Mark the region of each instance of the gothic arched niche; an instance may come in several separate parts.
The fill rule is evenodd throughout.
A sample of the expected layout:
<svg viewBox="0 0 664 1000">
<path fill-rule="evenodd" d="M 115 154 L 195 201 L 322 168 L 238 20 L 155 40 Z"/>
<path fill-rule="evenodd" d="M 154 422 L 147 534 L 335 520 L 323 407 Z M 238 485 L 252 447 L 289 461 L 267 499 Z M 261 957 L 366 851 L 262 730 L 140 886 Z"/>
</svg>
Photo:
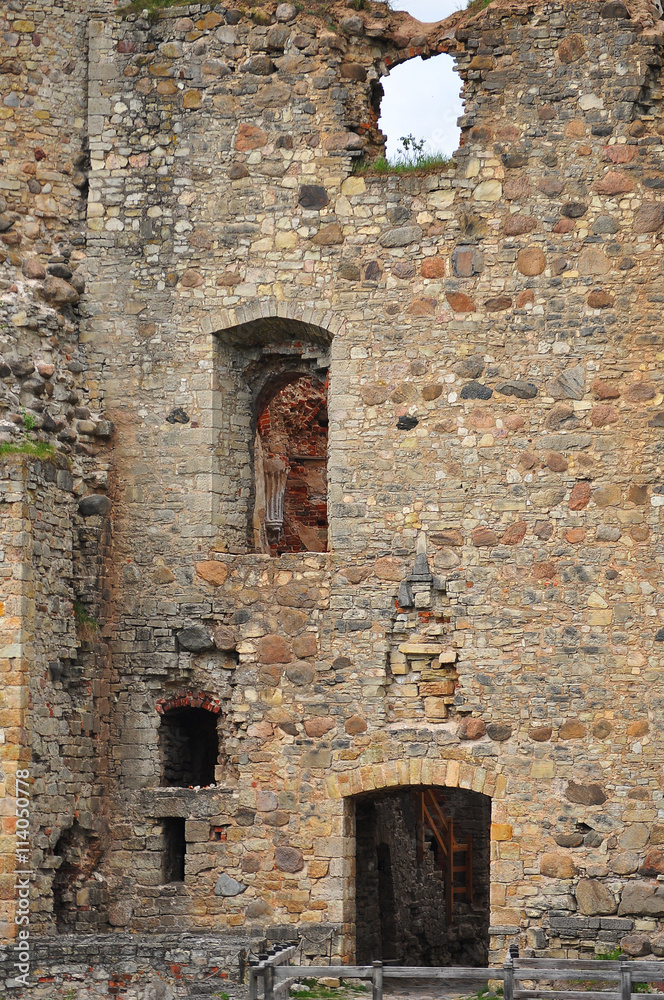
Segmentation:
<svg viewBox="0 0 664 1000">
<path fill-rule="evenodd" d="M 222 331 L 217 335 L 220 400 L 218 409 L 219 443 L 219 521 L 224 546 L 231 551 L 255 551 L 276 556 L 288 552 L 327 550 L 327 386 L 331 333 L 319 326 L 293 319 L 273 317 L 253 320 Z"/>
</svg>

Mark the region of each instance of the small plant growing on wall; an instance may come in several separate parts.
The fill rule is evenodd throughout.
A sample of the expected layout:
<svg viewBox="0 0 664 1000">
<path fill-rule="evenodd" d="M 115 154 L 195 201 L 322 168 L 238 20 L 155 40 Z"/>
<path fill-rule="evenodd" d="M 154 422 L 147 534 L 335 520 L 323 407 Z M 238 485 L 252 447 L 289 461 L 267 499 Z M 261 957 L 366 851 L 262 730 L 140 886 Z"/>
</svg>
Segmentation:
<svg viewBox="0 0 664 1000">
<path fill-rule="evenodd" d="M 21 412 L 24 430 L 21 436 L 14 441 L 0 443 L 0 458 L 9 454 L 25 454 L 40 458 L 49 458 L 55 453 L 55 449 L 50 443 L 37 440 L 33 433 L 36 426 L 36 417 L 22 408 Z"/>
</svg>

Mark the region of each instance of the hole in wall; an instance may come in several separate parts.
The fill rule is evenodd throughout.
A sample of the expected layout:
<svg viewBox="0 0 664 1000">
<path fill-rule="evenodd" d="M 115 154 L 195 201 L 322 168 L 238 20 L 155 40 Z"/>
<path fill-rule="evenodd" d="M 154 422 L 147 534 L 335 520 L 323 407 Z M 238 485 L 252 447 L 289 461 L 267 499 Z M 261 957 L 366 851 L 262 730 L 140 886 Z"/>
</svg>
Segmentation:
<svg viewBox="0 0 664 1000">
<path fill-rule="evenodd" d="M 390 9 L 408 12 L 412 17 L 424 23 L 433 23 L 445 18 L 456 11 L 461 10 L 467 7 L 467 0 L 390 0 Z"/>
<path fill-rule="evenodd" d="M 162 758 L 163 785 L 179 787 L 199 786 L 204 787 L 213 784 L 215 780 L 215 768 L 218 762 L 219 746 L 217 727 L 218 714 L 200 708 L 177 708 L 165 712 L 161 719 L 159 729 L 159 739 Z"/>
<path fill-rule="evenodd" d="M 386 157 L 390 163 L 410 161 L 420 153 L 427 156 L 439 154 L 448 159 L 459 146 L 461 129 L 456 124 L 463 111 L 463 103 L 459 94 L 460 82 L 454 68 L 454 59 L 445 53 L 425 59 L 417 57 L 395 66 L 381 82 L 384 93 L 380 106 L 379 128 L 386 137 Z M 407 142 L 404 149 L 403 139 L 412 136 L 417 145 Z"/>
<path fill-rule="evenodd" d="M 186 844 L 185 833 L 185 819 L 180 817 L 167 817 L 162 820 L 163 838 L 164 845 L 162 871 L 164 884 L 184 881 L 185 877 Z"/>
<path fill-rule="evenodd" d="M 106 924 L 107 891 L 103 882 L 93 877 L 102 853 L 100 839 L 75 823 L 63 832 L 54 849 L 54 855 L 61 859 L 53 878 L 52 888 L 54 917 L 58 933 L 71 933 L 97 930 Z"/>
</svg>

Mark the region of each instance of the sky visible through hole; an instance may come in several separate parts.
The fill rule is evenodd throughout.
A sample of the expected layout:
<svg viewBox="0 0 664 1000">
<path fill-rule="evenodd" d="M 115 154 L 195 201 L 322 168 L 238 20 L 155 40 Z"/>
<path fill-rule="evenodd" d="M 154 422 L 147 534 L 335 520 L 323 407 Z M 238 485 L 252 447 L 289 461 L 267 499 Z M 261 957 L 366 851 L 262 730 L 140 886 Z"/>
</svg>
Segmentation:
<svg viewBox="0 0 664 1000">
<path fill-rule="evenodd" d="M 387 138 L 386 157 L 392 162 L 399 154 L 400 137 L 412 135 L 418 140 L 426 140 L 425 153 L 440 152 L 449 157 L 458 147 L 460 133 L 455 121 L 464 112 L 460 96 L 461 81 L 453 69 L 453 61 L 450 56 L 442 55 L 425 60 L 418 57 L 398 66 L 386 77 L 381 80 L 385 93 L 381 103 L 379 126 Z M 391 0 L 392 9 L 408 11 L 412 16 L 425 23 L 437 21 L 466 6 L 465 0 Z"/>
</svg>

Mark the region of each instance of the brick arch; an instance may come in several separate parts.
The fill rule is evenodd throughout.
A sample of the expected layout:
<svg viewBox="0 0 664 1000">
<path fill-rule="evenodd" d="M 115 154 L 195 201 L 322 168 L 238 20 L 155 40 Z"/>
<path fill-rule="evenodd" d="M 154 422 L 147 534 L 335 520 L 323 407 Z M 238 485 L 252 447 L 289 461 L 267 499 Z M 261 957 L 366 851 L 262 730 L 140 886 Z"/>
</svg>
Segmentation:
<svg viewBox="0 0 664 1000">
<path fill-rule="evenodd" d="M 204 692 L 195 692 L 186 691 L 178 694 L 160 698 L 156 703 L 155 707 L 158 714 L 163 715 L 171 710 L 183 708 L 200 708 L 218 715 L 222 710 L 221 702 L 217 698 Z"/>
<path fill-rule="evenodd" d="M 325 311 L 294 302 L 287 302 L 271 297 L 258 298 L 233 308 L 219 310 L 202 321 L 203 333 L 221 335 L 236 328 L 268 321 L 277 322 L 292 322 L 300 324 L 311 332 L 314 340 L 320 339 L 321 332 L 327 335 L 328 342 L 342 331 L 346 318 L 329 310 Z"/>
<path fill-rule="evenodd" d="M 486 767 L 460 760 L 442 760 L 438 762 L 415 759 L 364 765 L 355 770 L 327 776 L 328 793 L 334 798 L 344 798 L 389 788 L 431 785 L 462 788 L 481 793 L 495 800 L 505 798 L 507 781 L 504 775 L 489 771 Z"/>
</svg>

